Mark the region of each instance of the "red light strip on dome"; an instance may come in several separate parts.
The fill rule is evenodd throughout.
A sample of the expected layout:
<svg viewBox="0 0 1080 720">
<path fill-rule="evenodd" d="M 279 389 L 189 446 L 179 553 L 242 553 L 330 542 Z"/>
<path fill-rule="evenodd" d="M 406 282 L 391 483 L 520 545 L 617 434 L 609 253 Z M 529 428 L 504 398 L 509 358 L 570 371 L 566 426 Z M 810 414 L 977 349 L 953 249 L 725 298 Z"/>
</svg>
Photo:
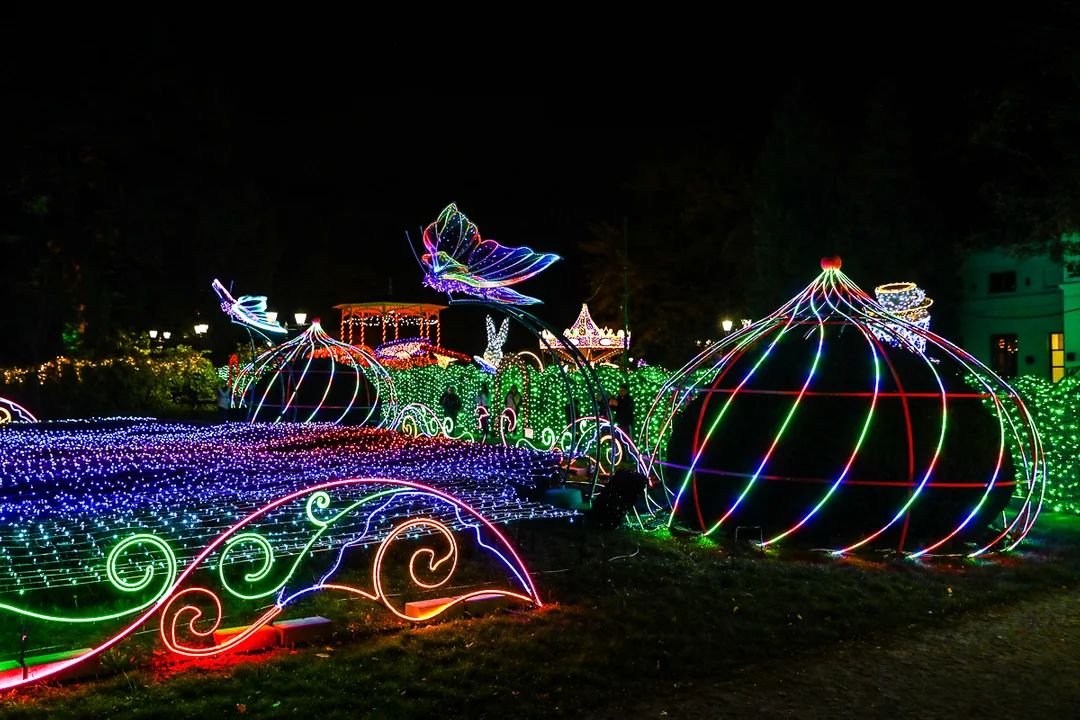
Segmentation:
<svg viewBox="0 0 1080 720">
<path fill-rule="evenodd" d="M 869 397 L 890 398 L 940 398 L 940 393 L 876 392 L 824 392 L 806 391 L 805 397 L 852 397 L 865 398 Z M 744 389 L 740 392 L 747 394 L 774 395 L 780 396 L 789 395 L 800 395 L 799 391 L 791 390 Z M 946 396 L 950 399 L 989 399 L 993 395 L 985 393 L 947 393 Z M 719 394 L 735 392 L 732 388 L 699 389 L 699 393 L 715 393 Z"/>
<path fill-rule="evenodd" d="M 798 523 L 780 534 L 763 543 L 766 547 L 795 532 L 814 516 L 828 501 L 847 476 L 860 450 L 865 439 L 876 410 L 881 381 L 881 375 L 878 351 L 872 338 L 862 327 L 857 327 L 868 343 L 874 365 L 874 389 L 871 403 L 858 438 L 846 464 L 824 496 Z M 824 328 L 822 328 L 819 342 L 818 357 L 820 357 L 821 347 L 824 337 Z M 836 308 L 830 299 L 826 296 L 827 303 L 842 315 L 846 316 Z"/>
<path fill-rule="evenodd" d="M 775 434 L 773 441 L 754 474 L 734 503 L 713 527 L 705 533 L 707 537 L 717 530 L 735 511 L 745 498 L 770 460 L 783 435 L 794 416 L 808 388 L 814 377 L 821 358 L 825 335 L 825 328 L 823 324 L 819 324 L 819 332 L 817 346 L 811 367 L 804 382 L 800 393 L 792 404 L 779 429 Z M 819 314 L 812 295 L 810 301 L 812 312 L 820 319 Z"/>
<path fill-rule="evenodd" d="M 887 481 L 861 480 L 846 478 L 842 484 L 847 485 L 875 486 L 888 487 L 915 487 L 919 484 L 914 481 Z M 758 478 L 762 480 L 774 481 L 827 484 L 834 482 L 834 479 L 762 474 Z M 748 478 L 753 477 L 753 473 L 744 473 L 700 468 L 696 468 L 693 472 L 709 475 L 715 475 L 729 477 Z M 956 488 L 984 488 L 987 484 L 982 482 L 972 483 L 957 483 L 949 482 L 943 483 L 929 482 L 925 487 Z M 659 461 L 658 465 L 675 469 L 688 470 L 689 466 Z M 1017 481 L 1001 481 L 994 485 L 998 486 L 1018 485 Z"/>
<path fill-rule="evenodd" d="M 685 477 L 675 501 L 668 525 L 672 523 L 677 509 L 679 500 L 684 492 L 687 484 L 691 482 L 693 470 L 699 461 L 710 438 L 731 405 L 737 393 L 732 393 L 725 402 L 720 413 L 709 428 L 704 439 L 696 451 L 690 469 Z M 784 326 L 752 368 L 746 374 L 737 389 L 741 388 L 748 383 L 756 371 L 769 356 L 779 341 L 790 329 L 793 315 L 789 322 Z M 699 428 L 703 414 L 699 418 Z M 695 446 L 699 445 L 695 436 Z"/>
</svg>

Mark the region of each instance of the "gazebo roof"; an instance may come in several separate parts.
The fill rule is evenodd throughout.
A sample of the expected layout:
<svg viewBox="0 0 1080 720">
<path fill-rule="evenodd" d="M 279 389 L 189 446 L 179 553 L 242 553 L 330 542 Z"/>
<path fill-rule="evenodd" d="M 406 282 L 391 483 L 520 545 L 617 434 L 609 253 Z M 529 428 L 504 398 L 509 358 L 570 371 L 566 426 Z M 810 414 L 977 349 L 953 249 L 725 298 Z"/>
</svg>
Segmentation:
<svg viewBox="0 0 1080 720">
<path fill-rule="evenodd" d="M 437 314 L 448 306 L 423 303 L 391 302 L 369 302 L 367 303 L 359 303 L 339 304 L 333 308 L 342 311 L 343 316 L 374 317 L 380 317 L 385 315 L 412 316 L 424 317 Z"/>
</svg>

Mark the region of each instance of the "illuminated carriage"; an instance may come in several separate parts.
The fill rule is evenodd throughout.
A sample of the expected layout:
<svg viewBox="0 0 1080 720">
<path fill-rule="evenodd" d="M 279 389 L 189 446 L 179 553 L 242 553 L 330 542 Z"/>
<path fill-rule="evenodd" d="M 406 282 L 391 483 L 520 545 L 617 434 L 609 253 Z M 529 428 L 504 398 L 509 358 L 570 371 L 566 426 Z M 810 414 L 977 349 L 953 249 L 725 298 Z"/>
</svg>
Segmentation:
<svg viewBox="0 0 1080 720">
<path fill-rule="evenodd" d="M 592 364 L 608 362 L 629 351 L 630 335 L 622 330 L 615 331 L 608 328 L 600 328 L 593 320 L 587 304 L 582 304 L 582 308 L 574 324 L 563 332 L 563 337 L 571 344 Z M 555 336 L 547 331 L 541 331 L 540 351 L 553 354 L 560 362 L 573 364 L 574 360 L 563 346 L 556 342 Z"/>
</svg>

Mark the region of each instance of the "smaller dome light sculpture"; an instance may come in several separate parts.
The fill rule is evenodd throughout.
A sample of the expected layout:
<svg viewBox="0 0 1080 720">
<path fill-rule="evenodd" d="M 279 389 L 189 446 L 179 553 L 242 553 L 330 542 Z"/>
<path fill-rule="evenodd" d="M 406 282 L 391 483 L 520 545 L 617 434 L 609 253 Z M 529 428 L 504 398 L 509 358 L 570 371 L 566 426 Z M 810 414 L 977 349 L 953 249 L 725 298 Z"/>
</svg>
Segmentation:
<svg viewBox="0 0 1080 720">
<path fill-rule="evenodd" d="M 260 420 L 341 423 L 355 407 L 366 412 L 358 424 L 364 424 L 373 418 L 376 408 L 381 408 L 383 419 L 395 417 L 397 402 L 395 388 L 390 375 L 374 355 L 362 348 L 335 340 L 322 329 L 319 318 L 315 318 L 304 333 L 262 354 L 241 370 L 233 386 L 233 401 L 248 405 L 248 417 L 252 423 Z M 361 391 L 366 394 L 360 407 Z"/>
</svg>

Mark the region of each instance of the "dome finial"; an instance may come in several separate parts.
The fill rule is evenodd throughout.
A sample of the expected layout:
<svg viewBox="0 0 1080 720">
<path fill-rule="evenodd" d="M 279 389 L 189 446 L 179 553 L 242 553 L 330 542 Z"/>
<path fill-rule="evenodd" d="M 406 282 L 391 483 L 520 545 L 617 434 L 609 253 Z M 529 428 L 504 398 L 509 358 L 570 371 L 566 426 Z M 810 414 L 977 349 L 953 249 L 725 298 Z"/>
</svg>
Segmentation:
<svg viewBox="0 0 1080 720">
<path fill-rule="evenodd" d="M 822 270 L 839 270 L 843 264 L 840 256 L 832 256 L 830 257 L 823 257 L 821 260 L 821 266 Z"/>
</svg>

